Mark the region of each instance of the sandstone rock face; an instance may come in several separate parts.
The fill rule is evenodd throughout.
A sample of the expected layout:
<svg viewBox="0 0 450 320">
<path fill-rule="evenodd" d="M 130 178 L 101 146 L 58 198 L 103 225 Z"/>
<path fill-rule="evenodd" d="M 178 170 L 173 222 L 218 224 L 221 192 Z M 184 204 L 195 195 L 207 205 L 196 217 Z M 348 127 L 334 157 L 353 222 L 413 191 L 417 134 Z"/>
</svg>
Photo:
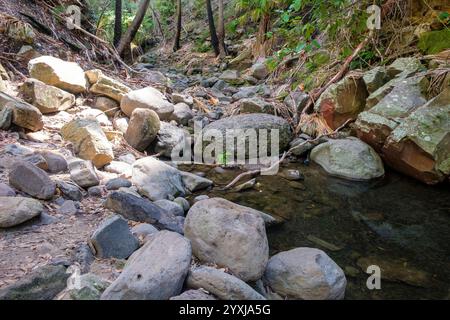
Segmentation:
<svg viewBox="0 0 450 320">
<path fill-rule="evenodd" d="M 184 195 L 185 191 L 180 173 L 178 170 L 168 165 L 161 161 L 151 157 L 147 157 L 139 160 L 134 163 L 133 168 L 132 182 L 138 189 L 139 193 L 147 197 L 151 200 L 154 201 L 162 199 L 166 199 L 180 195 Z"/>
<path fill-rule="evenodd" d="M 162 93 L 156 89 L 152 87 L 148 87 L 141 89 L 130 92 L 123 97 L 120 107 L 125 114 L 130 117 L 135 109 L 139 108 L 150 109 L 156 112 L 161 120 L 168 120 L 174 111 L 174 107 L 172 103 L 170 103 Z"/>
<path fill-rule="evenodd" d="M 439 96 L 414 111 L 399 125 L 395 128 L 387 139 L 383 147 L 382 152 L 387 163 L 396 169 L 404 173 L 428 184 L 435 184 L 441 182 L 450 175 L 450 87 L 443 91 Z"/>
<path fill-rule="evenodd" d="M 368 180 L 384 176 L 384 168 L 383 163 L 378 154 L 370 146 L 356 138 L 351 137 L 346 139 L 341 139 L 331 140 L 316 147 L 311 152 L 311 160 L 322 166 L 325 171 L 331 175 L 352 180 Z"/>
<path fill-rule="evenodd" d="M 75 101 L 75 96 L 56 87 L 47 85 L 39 80 L 33 79 L 27 79 L 24 83 L 20 88 L 20 91 L 25 101 L 33 105 L 39 109 L 43 114 L 50 113 L 67 110 L 74 105 Z"/>
<path fill-rule="evenodd" d="M 262 276 L 268 260 L 268 243 L 265 228 L 264 221 L 256 210 L 240 206 L 221 198 L 212 198 L 196 202 L 188 212 L 185 223 L 185 235 L 191 242 L 194 255 L 203 261 L 213 263 L 229 268 L 232 273 L 244 281 L 258 280 Z"/>
<path fill-rule="evenodd" d="M 0 196 L 0 228 L 7 228 L 12 227 L 18 225 L 35 217 L 41 214 L 44 210 L 44 206 L 38 201 L 34 199 L 19 197 L 10 196 L 6 197 Z"/>
<path fill-rule="evenodd" d="M 181 293 L 184 281 L 189 270 L 191 259 L 191 247 L 189 241 L 179 234 L 167 231 L 162 231 L 155 234 L 151 235 L 145 245 L 131 256 L 121 274 L 101 296 L 101 300 L 166 300 Z"/>
<path fill-rule="evenodd" d="M 87 81 L 84 72 L 80 66 L 73 62 L 67 62 L 57 58 L 49 56 L 43 56 L 30 60 L 28 66 L 29 72 L 31 77 L 39 80 L 49 85 L 54 86 L 74 94 L 85 92 L 87 89 Z"/>
<path fill-rule="evenodd" d="M 273 256 L 269 261 L 262 281 L 283 298 L 307 300 L 336 300 L 344 298 L 346 285 L 347 282 L 344 273 L 341 268 L 322 251 L 317 249 L 309 248 L 298 248 L 279 253 Z"/>
<path fill-rule="evenodd" d="M 61 130 L 62 138 L 69 141 L 74 144 L 75 151 L 78 156 L 83 159 L 92 161 L 95 166 L 99 168 L 110 163 L 114 158 L 114 156 L 111 145 L 107 139 L 99 124 L 96 120 L 84 119 L 76 119 L 65 125 Z"/>
<path fill-rule="evenodd" d="M 267 139 L 268 137 L 267 147 L 270 152 L 272 145 L 271 138 L 272 130 L 278 130 L 279 140 L 279 152 L 285 149 L 288 145 L 292 137 L 292 133 L 288 122 L 282 118 L 272 115 L 260 113 L 262 114 L 244 114 L 220 119 L 206 126 L 202 131 L 204 141 L 206 136 L 219 134 L 225 142 L 227 133 L 236 134 L 239 138 L 236 144 L 235 153 L 236 155 L 239 148 L 244 148 L 248 157 L 248 138 L 245 137 L 245 133 L 247 129 L 251 130 L 246 132 L 256 132 L 258 139 L 258 149 L 261 143 L 260 139 L 262 139 L 261 130 L 267 129 Z M 196 143 L 196 148 L 198 143 L 203 143 L 203 147 L 206 147 L 209 143 L 205 141 L 202 142 L 198 140 Z M 247 146 L 245 148 L 244 142 Z"/>
<path fill-rule="evenodd" d="M 39 168 L 27 162 L 21 162 L 12 169 L 9 174 L 9 181 L 10 185 L 30 195 L 39 199 L 47 200 L 53 197 L 56 190 L 56 184 L 50 178 L 46 172 Z"/>
<path fill-rule="evenodd" d="M 265 300 L 264 297 L 243 281 L 235 277 L 220 270 L 211 267 L 201 266 L 190 271 L 186 281 L 187 287 L 195 289 L 203 289 L 213 294 L 222 300 Z"/>
<path fill-rule="evenodd" d="M 118 102 L 110 98 L 101 96 L 96 98 L 94 107 L 104 112 L 108 116 L 114 116 L 115 112 L 119 109 L 119 105 Z"/>
<path fill-rule="evenodd" d="M 0 112 L 4 112 L 4 110 L 9 109 L 11 110 L 10 117 L 10 121 L 16 125 L 23 128 L 33 131 L 38 131 L 42 129 L 44 125 L 42 118 L 42 114 L 39 109 L 29 104 L 12 97 L 7 94 L 3 92 L 0 92 Z"/>
<path fill-rule="evenodd" d="M 133 111 L 125 136 L 124 135 L 125 139 L 131 146 L 140 151 L 147 149 L 156 137 L 160 129 L 160 121 L 157 113 L 150 109 L 146 109 L 138 108 Z"/>
<path fill-rule="evenodd" d="M 100 72 L 87 71 L 86 74 L 89 80 L 92 84 L 90 91 L 93 93 L 101 95 L 106 96 L 120 103 L 122 99 L 127 93 L 131 91 L 131 89 L 125 85 L 116 80 L 109 77 Z"/>
<path fill-rule="evenodd" d="M 316 105 L 316 111 L 321 114 L 332 129 L 336 129 L 348 120 L 356 118 L 358 114 L 364 110 L 368 93 L 363 78 L 358 75 L 349 75 L 335 84 L 331 85 L 321 96 Z"/>
</svg>

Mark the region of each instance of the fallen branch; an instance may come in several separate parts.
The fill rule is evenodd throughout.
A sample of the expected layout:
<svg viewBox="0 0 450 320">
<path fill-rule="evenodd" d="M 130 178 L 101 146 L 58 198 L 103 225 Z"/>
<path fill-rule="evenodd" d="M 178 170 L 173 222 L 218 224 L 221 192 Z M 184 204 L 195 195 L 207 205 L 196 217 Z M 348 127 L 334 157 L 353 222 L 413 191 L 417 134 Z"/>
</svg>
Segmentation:
<svg viewBox="0 0 450 320">
<path fill-rule="evenodd" d="M 288 151 L 284 152 L 281 158 L 275 163 L 267 169 L 258 169 L 242 173 L 239 175 L 227 185 L 220 190 L 225 191 L 230 189 L 243 178 L 248 176 L 253 177 L 258 175 L 265 171 L 271 171 L 282 163 L 286 158 L 288 156 L 292 154 L 292 152 L 308 143 L 313 143 L 319 141 L 321 138 L 333 136 L 334 135 L 347 126 L 351 122 L 355 119 L 349 119 L 337 129 L 327 134 L 320 135 L 315 138 L 310 139 L 306 140 L 298 145 L 289 149 Z"/>
</svg>

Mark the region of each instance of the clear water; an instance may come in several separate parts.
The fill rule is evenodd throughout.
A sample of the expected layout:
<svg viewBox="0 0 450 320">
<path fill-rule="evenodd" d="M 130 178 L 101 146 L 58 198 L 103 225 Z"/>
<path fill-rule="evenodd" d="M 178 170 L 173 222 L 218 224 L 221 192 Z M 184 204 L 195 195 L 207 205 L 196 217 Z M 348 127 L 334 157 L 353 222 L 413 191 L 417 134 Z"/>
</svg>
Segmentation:
<svg viewBox="0 0 450 320">
<path fill-rule="evenodd" d="M 271 254 L 303 246 L 321 248 L 345 271 L 348 282 L 346 299 L 450 299 L 450 185 L 435 187 L 427 186 L 394 172 L 388 172 L 384 179 L 367 183 L 342 180 L 328 176 L 316 164 L 306 166 L 300 163 L 291 163 L 286 168 L 300 170 L 305 176 L 305 180 L 301 182 L 288 181 L 280 176 L 262 176 L 257 178 L 258 184 L 254 189 L 238 193 L 221 191 L 218 186 L 207 195 L 226 198 L 234 202 L 257 209 L 284 219 L 284 223 L 267 229 Z M 357 261 L 365 261 L 371 264 L 379 264 L 382 270 L 381 279 L 381 290 L 369 290 L 366 285 L 368 275 L 364 272 L 367 266 Z M 228 170 L 224 173 L 217 173 L 214 169 L 196 166 L 190 170 L 203 172 L 217 184 L 223 185 L 232 180 L 240 171 Z"/>
</svg>

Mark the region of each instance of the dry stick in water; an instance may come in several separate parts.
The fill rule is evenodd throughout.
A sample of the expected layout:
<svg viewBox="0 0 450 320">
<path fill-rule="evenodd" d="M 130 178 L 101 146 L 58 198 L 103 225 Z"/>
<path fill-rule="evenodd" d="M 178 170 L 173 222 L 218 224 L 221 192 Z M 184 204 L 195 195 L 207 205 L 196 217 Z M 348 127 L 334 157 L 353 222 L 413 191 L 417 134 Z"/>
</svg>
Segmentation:
<svg viewBox="0 0 450 320">
<path fill-rule="evenodd" d="M 282 157 L 268 169 L 258 169 L 242 173 L 236 177 L 236 178 L 223 188 L 221 190 L 225 191 L 230 189 L 238 182 L 243 178 L 248 176 L 253 177 L 260 174 L 264 171 L 270 171 L 281 164 L 287 156 L 291 155 L 293 151 L 302 146 L 308 143 L 318 142 L 321 138 L 328 137 L 334 135 L 347 126 L 349 123 L 354 121 L 354 119 L 349 119 L 338 128 L 332 132 L 327 134 L 320 135 L 315 138 L 309 139 L 305 141 L 283 153 Z"/>
</svg>

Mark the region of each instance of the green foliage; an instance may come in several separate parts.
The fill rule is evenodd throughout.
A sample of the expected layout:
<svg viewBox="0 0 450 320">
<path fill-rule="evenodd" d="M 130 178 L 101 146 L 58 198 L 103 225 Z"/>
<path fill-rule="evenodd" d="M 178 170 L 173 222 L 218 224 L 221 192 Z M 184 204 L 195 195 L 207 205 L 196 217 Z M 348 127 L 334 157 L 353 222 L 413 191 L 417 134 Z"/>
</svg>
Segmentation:
<svg viewBox="0 0 450 320">
<path fill-rule="evenodd" d="M 418 46 L 421 51 L 427 54 L 435 54 L 440 52 L 446 49 L 450 48 L 450 29 L 446 28 L 438 31 L 432 31 L 424 33 L 420 36 Z"/>
</svg>

